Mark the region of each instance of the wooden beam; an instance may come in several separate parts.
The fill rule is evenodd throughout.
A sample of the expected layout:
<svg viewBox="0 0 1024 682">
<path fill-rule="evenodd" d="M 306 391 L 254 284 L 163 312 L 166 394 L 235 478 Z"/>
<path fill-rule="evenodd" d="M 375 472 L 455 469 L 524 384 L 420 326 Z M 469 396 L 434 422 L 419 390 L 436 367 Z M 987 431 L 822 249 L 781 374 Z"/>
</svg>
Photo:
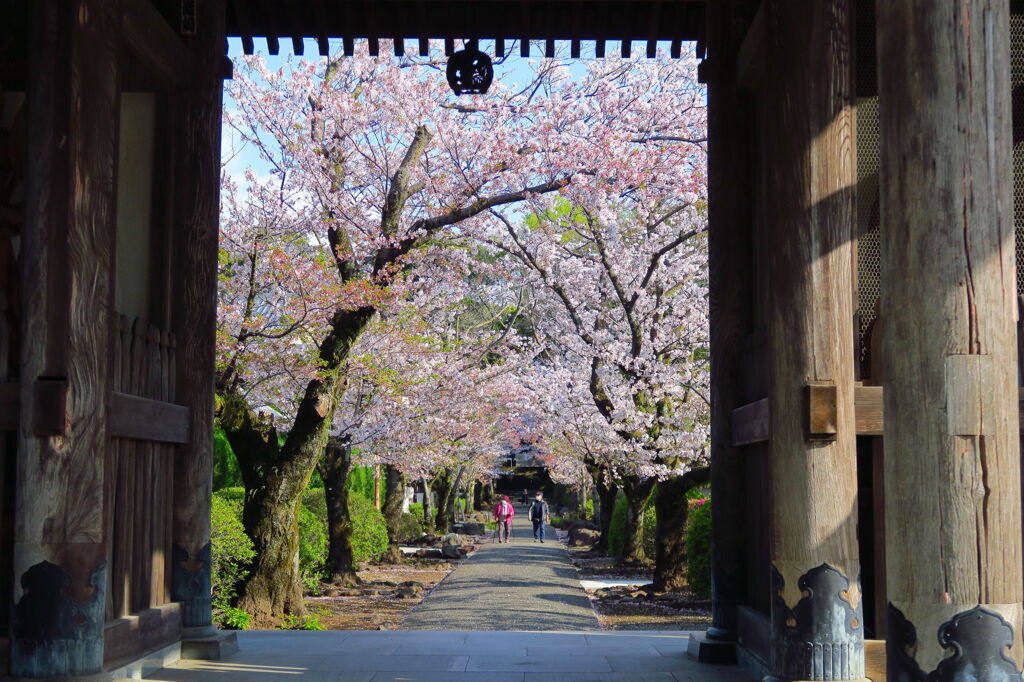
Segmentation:
<svg viewBox="0 0 1024 682">
<path fill-rule="evenodd" d="M 769 416 L 769 402 L 767 397 L 732 410 L 732 446 L 742 446 L 757 443 L 768 442 L 770 438 Z"/>
<path fill-rule="evenodd" d="M 190 439 L 189 426 L 191 416 L 189 408 L 181 405 L 149 399 L 114 391 L 111 400 L 110 431 L 112 437 L 171 443 L 188 443 Z"/>
<path fill-rule="evenodd" d="M 852 283 L 856 172 L 854 93 L 851 68 L 852 0 L 764 0 L 765 67 L 772 76 L 771 86 L 759 91 L 763 142 L 760 163 L 765 204 L 764 225 L 770 287 L 767 305 L 770 442 L 768 456 L 771 530 L 771 675 L 780 680 L 861 680 L 864 674 L 862 605 L 859 597 L 861 572 L 857 531 L 857 458 L 854 404 L 855 374 Z M 836 408 L 807 414 L 804 395 L 808 386 Z M 809 440 L 808 416 L 829 440 Z"/>
<path fill-rule="evenodd" d="M 0 431 L 17 431 L 19 424 L 20 402 L 20 384 L 12 382 L 0 383 Z"/>
<path fill-rule="evenodd" d="M 40 378 L 33 384 L 32 389 L 33 408 L 32 413 L 32 427 L 34 435 L 44 435 L 49 436 L 65 434 L 66 414 L 66 402 L 68 387 L 67 381 L 62 378 Z"/>
<path fill-rule="evenodd" d="M 883 398 L 883 386 L 857 386 L 855 390 L 856 431 L 858 436 L 879 436 L 883 434 L 884 419 Z"/>
<path fill-rule="evenodd" d="M 12 610 L 10 676 L 17 678 L 74 678 L 94 675 L 102 670 L 104 607 L 107 589 L 106 538 L 103 513 L 106 450 L 109 444 L 107 401 L 110 389 L 109 306 L 112 275 L 121 35 L 121 3 L 116 0 L 76 0 L 58 3 L 33 3 L 32 78 L 30 85 L 28 146 L 42 162 L 28 162 L 22 254 L 25 259 L 21 303 L 29 342 L 22 350 L 20 376 L 30 382 L 39 377 L 67 377 L 67 391 L 59 391 L 58 380 L 39 390 L 23 391 L 17 457 L 14 564 L 15 583 L 34 587 L 7 597 L 17 602 Z M 38 437 L 23 426 L 38 423 L 34 408 L 63 392 L 66 405 L 64 438 Z M 56 345 L 62 348 L 59 365 L 47 357 Z M 49 276 L 57 271 L 63 276 L 56 288 Z M 69 613 L 75 613 L 73 629 L 67 627 Z M 43 306 L 39 294 L 50 297 Z"/>
<path fill-rule="evenodd" d="M 190 442 L 180 446 L 174 461 L 174 517 L 170 567 L 171 600 L 182 602 L 182 624 L 198 637 L 201 631 L 211 636 L 217 633 L 211 622 L 210 514 L 213 453 L 213 419 L 217 274 L 221 124 L 223 84 L 217 72 L 210 70 L 223 58 L 225 0 L 209 0 L 199 5 L 199 32 L 187 40 L 194 57 L 190 88 L 181 94 L 176 180 L 175 214 L 179 227 L 175 232 L 174 250 L 178 272 L 172 328 L 180 348 L 188 349 L 177 358 L 176 401 L 189 408 Z"/>
<path fill-rule="evenodd" d="M 737 405 L 745 387 L 742 366 L 743 340 L 750 318 L 749 298 L 751 270 L 748 259 L 752 242 L 751 221 L 745 219 L 746 199 L 751 192 L 745 131 L 749 113 L 734 83 L 735 69 L 724 69 L 708 85 L 708 171 L 709 225 L 708 240 L 710 348 L 716 361 L 711 368 L 711 488 L 718 505 L 713 508 L 712 543 L 716 548 L 712 558 L 712 624 L 706 638 L 728 643 L 736 640 L 737 605 L 744 602 L 749 565 L 747 541 L 750 531 L 743 522 L 746 501 L 743 453 L 736 444 L 737 420 L 730 409 Z M 729 4 L 721 2 L 708 5 L 708 31 L 717 46 L 713 58 L 729 65 L 735 61 Z M 751 426 L 758 425 L 767 437 L 768 421 L 766 408 L 760 422 L 746 422 L 741 438 L 753 437 Z M 680 56 L 681 43 L 672 41 L 673 58 Z M 701 648 L 721 645 L 700 643 Z"/>
<path fill-rule="evenodd" d="M 182 85 L 187 77 L 190 58 L 188 51 L 176 33 L 166 22 L 149 0 L 121 0 L 121 17 L 122 35 L 126 46 L 152 70 L 169 83 L 176 86 Z"/>
<path fill-rule="evenodd" d="M 1017 380 L 1016 279 L 1014 244 L 1012 93 L 1009 3 L 1004 0 L 932 0 L 920 3 L 876 2 L 880 159 L 882 361 L 885 387 L 884 467 L 889 660 L 897 660 L 900 679 L 1014 679 L 1024 663 L 1021 629 L 1024 592 Z M 968 661 L 992 660 L 975 668 Z"/>
<path fill-rule="evenodd" d="M 736 82 L 740 85 L 756 90 L 764 81 L 765 71 L 765 34 L 764 5 L 761 3 L 741 44 L 736 62 Z"/>
<path fill-rule="evenodd" d="M 112 620 L 105 625 L 105 653 L 104 660 L 105 668 L 112 669 L 138 658 L 144 654 L 181 639 L 182 623 L 181 603 L 173 602 L 158 607 L 144 609 L 134 614 Z"/>
</svg>

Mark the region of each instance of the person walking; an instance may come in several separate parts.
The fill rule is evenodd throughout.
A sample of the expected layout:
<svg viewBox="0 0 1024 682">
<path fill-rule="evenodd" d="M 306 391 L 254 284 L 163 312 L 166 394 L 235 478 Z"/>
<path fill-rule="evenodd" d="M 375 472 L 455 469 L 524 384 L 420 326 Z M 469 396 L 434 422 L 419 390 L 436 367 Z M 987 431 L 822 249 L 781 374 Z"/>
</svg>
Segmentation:
<svg viewBox="0 0 1024 682">
<path fill-rule="evenodd" d="M 535 540 L 544 543 L 544 523 L 550 523 L 550 517 L 548 503 L 544 501 L 542 492 L 538 491 L 535 496 L 534 500 L 531 504 L 528 515 L 533 524 L 533 532 Z"/>
<path fill-rule="evenodd" d="M 506 494 L 498 503 L 494 511 L 494 517 L 498 524 L 498 543 L 506 543 L 510 542 L 511 528 L 511 524 L 515 513 L 514 508 Z"/>
</svg>

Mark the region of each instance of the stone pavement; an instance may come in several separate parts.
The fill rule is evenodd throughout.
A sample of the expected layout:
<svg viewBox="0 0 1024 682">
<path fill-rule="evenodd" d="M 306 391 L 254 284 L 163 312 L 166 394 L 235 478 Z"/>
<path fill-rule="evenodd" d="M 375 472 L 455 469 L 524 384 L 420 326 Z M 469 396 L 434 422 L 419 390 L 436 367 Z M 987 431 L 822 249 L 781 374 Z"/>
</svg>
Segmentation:
<svg viewBox="0 0 1024 682">
<path fill-rule="evenodd" d="M 182 661 L 145 678 L 166 682 L 459 682 L 752 682 L 752 677 L 733 666 L 717 666 L 695 663 L 686 656 L 687 633 L 678 631 L 650 632 L 502 632 L 422 631 L 248 631 L 239 633 L 239 652 L 221 661 Z"/>
<path fill-rule="evenodd" d="M 544 543 L 535 543 L 532 537 L 532 525 L 526 518 L 526 508 L 517 509 L 512 535 L 513 542 L 506 544 L 486 543 L 441 583 L 402 622 L 400 629 L 457 630 L 496 630 L 565 631 L 598 630 L 599 626 L 589 600 L 579 581 L 578 573 L 570 561 L 566 549 L 556 540 L 554 528 L 546 526 L 548 537 Z"/>
<path fill-rule="evenodd" d="M 599 630 L 597 620 L 564 547 L 553 538 L 543 544 L 533 543 L 531 527 L 524 514 L 518 514 L 513 544 L 486 544 L 448 576 L 406 619 L 399 631 L 250 631 L 238 633 L 239 652 L 221 661 L 184 660 L 145 678 L 165 682 L 262 682 L 267 681 L 340 682 L 748 682 L 753 678 L 736 667 L 699 664 L 687 658 L 688 633 L 679 631 L 613 632 Z"/>
</svg>

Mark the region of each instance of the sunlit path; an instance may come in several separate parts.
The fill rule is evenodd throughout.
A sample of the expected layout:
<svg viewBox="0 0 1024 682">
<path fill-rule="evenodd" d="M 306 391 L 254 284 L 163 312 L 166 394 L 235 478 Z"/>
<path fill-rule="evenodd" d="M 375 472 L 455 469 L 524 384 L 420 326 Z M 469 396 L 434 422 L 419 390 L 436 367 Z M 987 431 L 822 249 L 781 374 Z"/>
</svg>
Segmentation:
<svg viewBox="0 0 1024 682">
<path fill-rule="evenodd" d="M 753 678 L 735 667 L 699 664 L 686 657 L 687 633 L 675 631 L 637 633 L 597 632 L 335 631 L 322 632 L 280 631 L 239 632 L 240 651 L 223 661 L 187 660 L 145 678 L 167 682 L 251 682 L 297 680 L 323 682 L 455 682 L 475 680 L 502 682 L 745 682 Z"/>
<path fill-rule="evenodd" d="M 525 507 L 517 512 L 513 530 L 513 542 L 506 544 L 487 544 L 464 562 L 405 618 L 401 629 L 460 630 L 527 630 L 536 631 L 597 630 L 599 626 L 593 610 L 565 549 L 554 537 L 554 529 L 547 527 L 549 535 L 544 544 L 533 542 L 531 524 L 526 518 Z"/>
</svg>

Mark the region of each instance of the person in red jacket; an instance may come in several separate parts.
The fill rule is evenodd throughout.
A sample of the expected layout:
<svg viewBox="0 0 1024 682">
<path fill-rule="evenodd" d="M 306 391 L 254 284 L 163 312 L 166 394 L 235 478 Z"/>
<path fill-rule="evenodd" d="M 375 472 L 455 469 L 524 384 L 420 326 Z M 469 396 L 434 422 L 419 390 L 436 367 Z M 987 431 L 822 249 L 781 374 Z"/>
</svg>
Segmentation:
<svg viewBox="0 0 1024 682">
<path fill-rule="evenodd" d="M 512 520 L 515 514 L 514 508 L 506 494 L 498 503 L 494 511 L 494 517 L 498 524 L 498 542 L 510 543 L 511 526 Z"/>
</svg>

